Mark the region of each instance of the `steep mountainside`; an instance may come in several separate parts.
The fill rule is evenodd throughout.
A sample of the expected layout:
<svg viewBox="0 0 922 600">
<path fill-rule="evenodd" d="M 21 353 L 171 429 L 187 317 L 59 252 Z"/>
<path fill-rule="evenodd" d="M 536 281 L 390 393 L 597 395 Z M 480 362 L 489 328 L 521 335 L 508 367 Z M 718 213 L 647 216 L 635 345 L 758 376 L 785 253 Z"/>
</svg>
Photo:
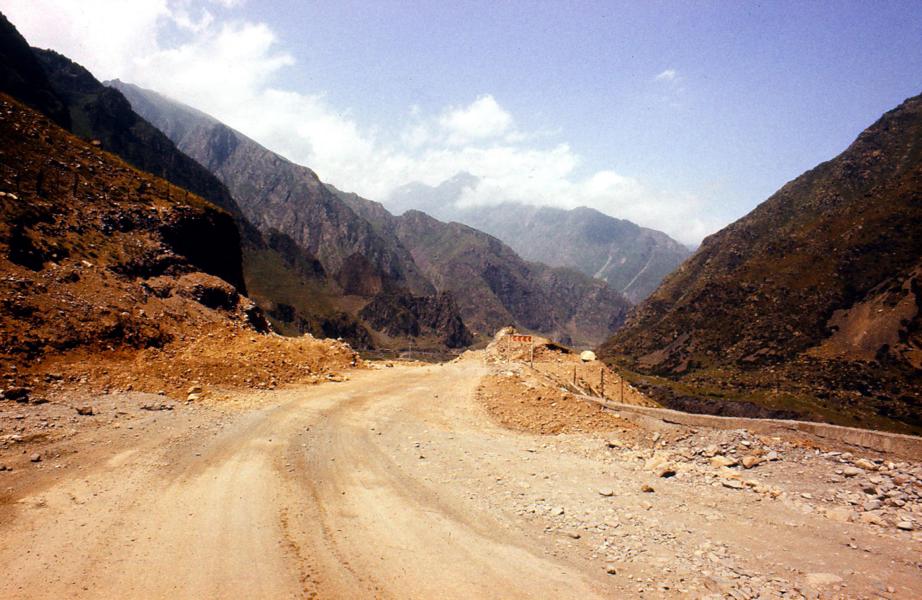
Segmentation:
<svg viewBox="0 0 922 600">
<path fill-rule="evenodd" d="M 406 292 L 396 294 L 379 294 L 361 310 L 360 315 L 375 329 L 395 338 L 407 336 L 420 337 L 430 336 L 437 337 L 447 348 L 462 348 L 468 346 L 473 342 L 473 338 L 460 316 L 452 295 L 447 293 L 423 297 L 410 295 Z"/>
<path fill-rule="evenodd" d="M 615 219 L 596 210 L 584 207 L 568 210 L 511 203 L 463 208 L 455 205 L 465 188 L 477 185 L 477 177 L 463 173 L 435 187 L 412 184 L 397 190 L 388 201 L 387 206 L 397 214 L 416 208 L 442 220 L 460 222 L 499 238 L 525 259 L 559 267 L 570 267 L 604 280 L 634 303 L 644 300 L 690 253 L 688 249 L 662 232 L 641 227 L 627 220 Z"/>
<path fill-rule="evenodd" d="M 0 23 L 0 70 L 4 73 L 2 85 L 18 99 L 32 104 L 76 134 L 117 155 L 140 169 L 157 175 L 230 211 L 235 219 L 242 240 L 244 278 L 236 282 L 242 293 L 245 279 L 248 291 L 256 298 L 261 306 L 275 314 L 279 304 L 289 299 L 291 290 L 307 291 L 293 300 L 299 311 L 297 328 L 276 322 L 280 329 L 293 333 L 308 332 L 318 335 L 347 338 L 358 346 L 365 347 L 370 339 L 364 327 L 353 317 L 324 302 L 325 287 L 313 285 L 324 274 L 301 268 L 301 263 L 316 263 L 315 259 L 276 232 L 264 235 L 246 219 L 224 185 L 213 174 L 179 150 L 169 138 L 133 111 L 128 101 L 116 90 L 103 85 L 81 66 L 52 51 L 32 49 L 11 24 L 5 20 Z"/>
<path fill-rule="evenodd" d="M 510 248 L 494 237 L 459 223 L 444 223 L 418 211 L 410 211 L 396 218 L 380 205 L 354 195 L 340 195 L 380 230 L 392 232 L 409 248 L 418 265 L 440 291 L 450 292 L 457 302 L 465 322 L 474 332 L 486 336 L 511 323 L 571 343 L 582 345 L 595 345 L 622 324 L 629 306 L 626 300 L 602 281 L 593 279 L 573 270 L 554 268 L 524 261 Z"/>
<path fill-rule="evenodd" d="M 52 88 L 41 65 L 32 52 L 27 42 L 5 16 L 0 12 L 0 90 L 47 115 L 56 123 L 65 128 L 70 128 L 70 116 L 64 103 Z"/>
<path fill-rule="evenodd" d="M 406 249 L 395 239 L 382 236 L 329 190 L 310 169 L 292 163 L 205 114 L 133 85 L 115 81 L 110 84 L 124 93 L 138 112 L 157 126 L 185 152 L 206 167 L 227 185 L 246 217 L 264 232 L 277 231 L 289 236 L 301 247 L 319 259 L 328 273 L 350 293 L 365 296 L 397 288 L 405 288 L 416 294 L 430 294 L 435 291 L 418 269 Z"/>
<path fill-rule="evenodd" d="M 795 179 L 745 217 L 706 239 L 699 250 L 638 308 L 627 326 L 603 346 L 603 355 L 642 372 L 677 378 L 682 393 L 719 398 L 747 397 L 768 406 L 790 409 L 818 418 L 922 430 L 922 282 L 919 278 L 922 260 L 922 97 L 913 97 L 872 125 L 842 154 Z"/>
<path fill-rule="evenodd" d="M 235 214 L 240 212 L 227 188 L 205 168 L 180 151 L 168 137 L 133 111 L 129 102 L 119 91 L 101 84 L 90 72 L 62 55 L 50 50 L 33 49 L 54 91 L 64 102 L 68 110 L 71 132 L 85 139 L 98 141 L 102 148 L 116 154 L 137 168 L 168 180 L 178 186 L 188 190 Z"/>
<path fill-rule="evenodd" d="M 208 116 L 149 91 L 121 82 L 112 82 L 131 100 L 133 107 L 175 140 L 179 147 L 204 164 L 227 184 L 245 213 L 264 230 L 279 230 L 317 257 L 345 295 L 358 298 L 351 304 L 366 323 L 393 338 L 406 337 L 431 320 L 430 315 L 458 307 L 466 325 L 477 334 L 492 335 L 495 329 L 510 323 L 585 343 L 598 343 L 622 321 L 627 302 L 603 283 L 575 274 L 549 276 L 539 267 L 530 267 L 510 249 L 491 237 L 467 228 L 453 229 L 433 219 L 434 227 L 448 232 L 441 240 L 446 246 L 428 245 L 381 205 L 325 185 L 309 169 L 292 164 Z M 434 337 L 454 343 L 465 337 L 452 318 L 437 318 L 434 322 L 452 325 Z M 399 333 L 383 326 L 384 316 L 402 314 L 408 310 L 414 311 L 414 318 L 398 320 L 408 326 Z M 466 245 L 479 248 L 468 258 L 459 258 L 452 249 Z M 286 301 L 269 315 L 278 318 L 292 314 Z M 591 313 L 599 316 L 586 325 L 576 325 L 574 317 Z M 444 296 L 432 297 L 435 292 L 451 292 L 454 302 L 447 302 Z M 585 291 L 583 303 L 576 300 L 573 289 Z M 289 298 L 296 298 L 304 289 L 287 291 Z M 557 300 L 571 302 L 565 306 L 554 305 Z M 477 279 L 465 282 L 468 271 Z M 562 289 L 544 289 L 561 283 Z M 331 293 L 328 301 L 337 304 Z"/>
<path fill-rule="evenodd" d="M 234 289 L 242 286 L 239 238 L 232 216 L 198 197 L 135 168 L 58 128 L 45 117 L 6 96 L 0 94 L 0 274 L 0 362 L 23 365 L 54 353 L 83 348 L 101 350 L 123 347 L 159 347 L 197 327 L 215 326 L 232 329 L 264 327 L 265 323 L 256 307 Z"/>
</svg>

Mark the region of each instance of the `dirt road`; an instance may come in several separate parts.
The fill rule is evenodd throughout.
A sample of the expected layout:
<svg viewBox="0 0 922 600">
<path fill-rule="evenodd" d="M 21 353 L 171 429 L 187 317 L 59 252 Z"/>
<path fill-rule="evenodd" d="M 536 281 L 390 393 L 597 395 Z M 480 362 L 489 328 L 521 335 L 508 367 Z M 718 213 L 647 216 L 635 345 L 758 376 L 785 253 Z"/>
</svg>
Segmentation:
<svg viewBox="0 0 922 600">
<path fill-rule="evenodd" d="M 0 511 L 0 598 L 363 598 L 515 598 L 668 597 L 763 593 L 763 597 L 799 597 L 827 593 L 834 597 L 917 597 L 921 592 L 918 539 L 871 534 L 866 524 L 835 522 L 790 503 L 774 502 L 719 486 L 698 486 L 679 477 L 655 482 L 655 494 L 639 489 L 649 476 L 600 453 L 599 435 L 537 436 L 510 432 L 495 425 L 472 395 L 486 368 L 476 359 L 441 366 L 385 368 L 352 372 L 349 381 L 264 392 L 253 399 L 258 407 L 228 412 L 203 411 L 167 413 L 126 441 L 99 439 L 83 450 L 81 466 L 62 470 L 60 476 L 20 477 L 6 495 L 11 502 Z"/>
</svg>

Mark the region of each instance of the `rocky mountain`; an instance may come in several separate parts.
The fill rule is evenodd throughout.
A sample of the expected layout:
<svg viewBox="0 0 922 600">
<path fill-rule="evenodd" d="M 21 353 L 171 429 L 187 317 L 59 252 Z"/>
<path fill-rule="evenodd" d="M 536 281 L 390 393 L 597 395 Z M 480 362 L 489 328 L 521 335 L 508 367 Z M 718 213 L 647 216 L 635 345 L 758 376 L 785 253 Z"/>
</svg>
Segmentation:
<svg viewBox="0 0 922 600">
<path fill-rule="evenodd" d="M 456 300 L 465 324 L 476 333 L 487 336 L 510 323 L 575 345 L 594 345 L 620 326 L 630 305 L 623 297 L 603 282 L 569 269 L 553 268 L 525 261 L 510 248 L 494 237 L 460 223 L 445 223 L 419 211 L 409 211 L 398 217 L 394 216 L 379 203 L 369 201 L 354 195 L 340 193 L 342 198 L 380 230 L 391 232 L 409 249 L 420 268 L 440 291 L 449 291 Z"/>
<path fill-rule="evenodd" d="M 569 210 L 509 203 L 488 206 L 462 207 L 457 204 L 465 189 L 476 186 L 479 179 L 467 173 L 462 173 L 434 187 L 416 183 L 399 188 L 388 200 L 386 205 L 397 214 L 413 209 L 419 209 L 439 219 L 463 223 L 499 238 L 525 259 L 559 267 L 571 267 L 585 274 L 602 279 L 635 304 L 647 297 L 690 253 L 686 247 L 661 232 L 639 226 L 629 221 L 611 217 L 594 209 L 583 207 Z"/>
<path fill-rule="evenodd" d="M 346 293 L 365 296 L 392 288 L 404 288 L 416 294 L 430 294 L 435 291 L 417 268 L 409 254 L 397 240 L 379 235 L 368 223 L 330 192 L 312 170 L 290 162 L 209 116 L 150 91 L 117 80 L 109 84 L 125 94 L 136 111 L 160 128 L 183 151 L 203 165 L 227 185 L 246 217 L 262 231 L 278 231 L 290 237 L 299 246 L 319 259 L 329 274 L 344 287 Z"/>
<path fill-rule="evenodd" d="M 406 346 L 408 337 L 420 337 L 415 346 L 444 346 L 444 342 L 467 339 L 450 318 L 440 323 L 448 328 L 440 333 L 418 323 L 427 321 L 427 306 L 435 302 L 444 311 L 453 309 L 455 305 L 435 296 L 436 290 L 418 268 L 409 252 L 394 235 L 377 230 L 328 189 L 310 169 L 292 163 L 202 112 L 129 84 L 117 81 L 110 83 L 128 96 L 134 108 L 155 123 L 185 151 L 206 166 L 231 189 L 244 217 L 254 224 L 268 243 L 243 255 L 249 293 L 265 309 L 278 329 L 291 335 L 306 332 L 329 337 L 342 337 L 358 348 Z M 421 311 L 399 322 L 409 327 L 399 333 L 392 326 L 384 326 L 383 315 Z M 296 265 L 305 263 L 314 265 L 306 271 Z M 383 311 L 375 317 L 372 310 Z"/>
<path fill-rule="evenodd" d="M 247 291 L 256 298 L 261 306 L 277 315 L 278 293 L 285 297 L 286 290 L 307 288 L 326 275 L 316 273 L 318 262 L 278 232 L 263 233 L 247 220 L 224 184 L 205 168 L 179 150 L 169 138 L 136 113 L 121 93 L 102 84 L 83 67 L 52 51 L 30 48 L 14 26 L 4 19 L 0 24 L 0 47 L 5 49 L 0 57 L 0 72 L 4 73 L 1 89 L 26 102 L 38 98 L 31 104 L 65 127 L 95 145 L 113 153 L 138 168 L 161 177 L 184 189 L 183 195 L 190 191 L 231 212 L 240 234 L 242 248 L 244 277 L 234 281 L 240 292 Z M 322 294 L 329 291 L 321 285 L 316 294 L 297 296 L 295 303 L 303 313 L 295 328 L 277 322 L 276 327 L 291 332 L 306 332 L 331 337 L 345 337 L 362 348 L 371 338 L 355 317 L 324 304 Z M 240 250 L 227 256 L 240 258 Z"/>
<path fill-rule="evenodd" d="M 363 307 L 359 314 L 376 330 L 381 331 L 392 337 L 437 337 L 442 344 L 449 348 L 461 348 L 471 345 L 473 338 L 460 316 L 452 294 L 442 293 L 435 296 L 414 296 L 405 292 L 393 294 L 379 294 L 370 303 Z"/>
<path fill-rule="evenodd" d="M 62 55 L 50 50 L 32 49 L 47 77 L 51 87 L 67 108 L 71 132 L 85 139 L 94 140 L 104 149 L 119 156 L 137 168 L 167 180 L 206 199 L 233 214 L 239 214 L 240 210 L 226 187 L 206 169 L 179 150 L 168 137 L 132 110 L 131 104 L 119 91 L 102 84 L 86 69 Z"/>
<path fill-rule="evenodd" d="M 697 252 L 636 310 L 626 327 L 602 346 L 602 356 L 644 374 L 661 377 L 653 381 L 674 404 L 725 406 L 741 398 L 773 409 L 788 410 L 812 418 L 922 432 L 922 244 L 922 96 L 913 97 L 880 118 L 839 155 L 791 181 L 745 217 L 706 239 Z"/>
<path fill-rule="evenodd" d="M 127 348 L 160 347 L 178 336 L 210 327 L 239 330 L 265 330 L 266 322 L 255 305 L 236 291 L 243 286 L 239 236 L 231 215 L 200 198 L 137 169 L 63 130 L 46 117 L 0 93 L 0 300 L 0 362 L 22 365 L 58 352 L 80 350 L 109 351 Z"/>
<path fill-rule="evenodd" d="M 491 336 L 498 327 L 512 324 L 584 344 L 597 344 L 620 324 L 628 305 L 617 292 L 586 276 L 528 264 L 495 238 L 467 227 L 446 224 L 424 216 L 396 218 L 380 204 L 323 184 L 313 172 L 282 158 L 203 113 L 136 86 L 117 81 L 110 84 L 123 92 L 138 112 L 164 131 L 180 148 L 214 172 L 228 186 L 246 216 L 264 231 L 280 231 L 317 259 L 348 300 L 337 300 L 335 290 L 324 292 L 316 285 L 300 285 L 295 289 L 272 292 L 278 298 L 285 295 L 284 306 L 269 309 L 270 316 L 280 317 L 297 313 L 296 299 L 309 292 L 329 305 L 347 306 L 368 325 L 376 324 L 386 337 L 401 338 L 425 330 L 427 321 L 451 325 L 445 331 L 427 336 L 454 343 L 466 338 L 453 318 L 430 319 L 431 312 L 440 313 L 457 306 L 464 323 L 475 335 Z M 407 327 L 398 332 L 386 323 L 385 315 L 401 315 L 410 309 L 414 317 L 397 319 Z M 574 319 L 591 314 L 596 316 L 582 325 Z M 296 318 L 290 325 L 299 327 L 310 320 Z M 445 292 L 452 294 L 453 302 L 446 302 Z"/>
</svg>

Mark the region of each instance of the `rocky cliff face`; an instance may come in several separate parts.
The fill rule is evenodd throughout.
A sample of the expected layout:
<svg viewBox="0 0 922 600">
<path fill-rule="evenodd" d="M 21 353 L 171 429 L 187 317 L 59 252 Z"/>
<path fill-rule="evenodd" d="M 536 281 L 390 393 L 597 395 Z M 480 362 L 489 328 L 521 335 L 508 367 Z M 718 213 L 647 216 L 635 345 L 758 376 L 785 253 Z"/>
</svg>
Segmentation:
<svg viewBox="0 0 922 600">
<path fill-rule="evenodd" d="M 396 239 L 381 235 L 331 192 L 310 169 L 292 163 L 223 124 L 200 112 L 138 87 L 116 81 L 110 83 L 128 97 L 135 109 L 157 126 L 185 152 L 205 166 L 227 185 L 246 217 L 263 231 L 275 230 L 287 235 L 300 246 L 318 258 L 333 279 L 355 281 L 355 268 L 365 268 L 356 264 L 355 255 L 363 257 L 382 281 L 382 286 L 391 285 L 422 295 L 434 293 L 433 288 L 417 268 L 409 254 Z M 372 285 L 367 291 L 375 293 L 381 290 Z"/>
<path fill-rule="evenodd" d="M 490 335 L 499 327 L 514 324 L 583 344 L 597 344 L 621 322 L 627 303 L 603 283 L 575 273 L 550 277 L 541 267 L 527 265 L 511 249 L 494 238 L 471 229 L 422 217 L 396 218 L 379 204 L 323 184 L 311 170 L 292 164 L 204 114 L 127 83 L 112 82 L 127 95 L 134 108 L 157 125 L 185 151 L 205 165 L 227 184 L 244 213 L 264 231 L 276 230 L 290 237 L 297 245 L 318 258 L 336 289 L 313 290 L 327 308 L 314 307 L 318 314 L 337 310 L 336 292 L 364 299 L 359 306 L 373 302 L 367 311 L 353 312 L 385 336 L 391 329 L 378 315 L 400 316 L 399 331 L 425 330 L 425 315 L 431 306 L 454 307 L 434 292 L 450 292 L 466 325 L 477 334 Z M 438 321 L 449 328 L 440 334 L 442 341 L 466 339 L 451 317 Z M 295 307 L 295 297 L 306 292 L 309 286 L 283 292 L 273 287 L 277 302 Z M 292 312 L 267 306 L 271 316 L 280 317 Z M 586 301 L 575 300 L 581 290 Z M 576 317 L 590 317 L 585 325 Z M 566 287 L 553 288 L 566 280 Z"/>
<path fill-rule="evenodd" d="M 412 254 L 418 265 L 440 291 L 450 292 L 457 302 L 464 321 L 473 332 L 486 336 L 505 326 L 511 324 L 578 345 L 593 345 L 621 325 L 629 304 L 605 283 L 574 271 L 557 269 L 525 262 L 510 248 L 492 236 L 457 223 L 444 223 L 417 211 L 410 211 L 397 218 L 372 205 L 368 214 L 377 214 L 379 227 L 393 229 Z"/>
<path fill-rule="evenodd" d="M 360 316 L 375 329 L 393 338 L 418 337 L 435 337 L 447 348 L 462 348 L 468 346 L 473 342 L 473 338 L 463 321 L 451 294 L 443 293 L 433 296 L 414 296 L 408 293 L 382 293 L 377 296 L 361 310 Z"/>
<path fill-rule="evenodd" d="M 435 187 L 413 183 L 400 189 L 388 201 L 387 206 L 397 214 L 413 209 L 419 209 L 441 220 L 460 222 L 497 237 L 525 259 L 557 267 L 568 267 L 608 282 L 611 287 L 635 303 L 644 299 L 691 253 L 688 249 L 662 232 L 641 227 L 627 220 L 615 219 L 596 210 L 584 207 L 568 210 L 511 203 L 463 208 L 455 205 L 465 189 L 477 185 L 478 178 L 463 173 Z"/>
<path fill-rule="evenodd" d="M 922 97 L 914 97 L 883 116 L 840 155 L 792 181 L 748 215 L 705 240 L 699 250 L 640 306 L 626 327 L 602 347 L 604 356 L 643 372 L 677 378 L 686 391 L 721 397 L 753 396 L 766 405 L 791 408 L 815 418 L 892 427 L 922 427 L 919 288 L 922 218 Z"/>
<path fill-rule="evenodd" d="M 34 361 L 50 353 L 81 349 L 106 350 L 161 346 L 177 336 L 212 325 L 253 331 L 266 325 L 255 305 L 238 294 L 236 286 L 242 287 L 239 238 L 232 216 L 202 199 L 132 167 L 57 127 L 45 117 L 4 95 L 0 95 L 0 271 L 0 362 Z"/>
</svg>

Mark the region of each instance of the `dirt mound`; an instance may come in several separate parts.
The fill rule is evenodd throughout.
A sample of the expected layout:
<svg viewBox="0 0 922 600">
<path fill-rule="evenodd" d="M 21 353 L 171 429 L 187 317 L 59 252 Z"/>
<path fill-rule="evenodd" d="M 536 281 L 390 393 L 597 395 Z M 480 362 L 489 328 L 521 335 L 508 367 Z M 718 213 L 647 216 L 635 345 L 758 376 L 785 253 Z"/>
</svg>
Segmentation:
<svg viewBox="0 0 922 600">
<path fill-rule="evenodd" d="M 483 359 L 492 369 L 492 373 L 484 378 L 477 395 L 490 414 L 501 424 L 512 429 L 542 434 L 552 434 L 633 429 L 634 425 L 585 400 L 580 396 L 590 396 L 628 404 L 643 406 L 658 406 L 655 402 L 621 379 L 619 375 L 597 360 L 582 360 L 579 354 L 566 347 L 546 338 L 519 334 L 514 328 L 508 327 L 499 331 L 483 353 Z"/>
<path fill-rule="evenodd" d="M 36 389 L 72 386 L 111 391 L 137 391 L 160 393 L 184 400 L 191 389 L 200 385 L 203 397 L 215 389 L 240 388 L 272 389 L 289 383 L 318 383 L 322 381 L 342 379 L 341 371 L 360 365 L 361 359 L 347 344 L 334 340 L 320 340 L 307 335 L 297 338 L 236 332 L 219 326 L 194 338 L 178 340 L 162 348 L 105 352 L 100 354 L 89 352 L 74 352 L 50 358 L 37 367 L 21 373 Z"/>
<path fill-rule="evenodd" d="M 526 375 L 511 370 L 485 376 L 478 391 L 478 397 L 491 416 L 503 426 L 514 430 L 546 435 L 550 434 L 594 432 L 636 428 L 632 423 L 558 388 L 538 384 Z"/>
</svg>

